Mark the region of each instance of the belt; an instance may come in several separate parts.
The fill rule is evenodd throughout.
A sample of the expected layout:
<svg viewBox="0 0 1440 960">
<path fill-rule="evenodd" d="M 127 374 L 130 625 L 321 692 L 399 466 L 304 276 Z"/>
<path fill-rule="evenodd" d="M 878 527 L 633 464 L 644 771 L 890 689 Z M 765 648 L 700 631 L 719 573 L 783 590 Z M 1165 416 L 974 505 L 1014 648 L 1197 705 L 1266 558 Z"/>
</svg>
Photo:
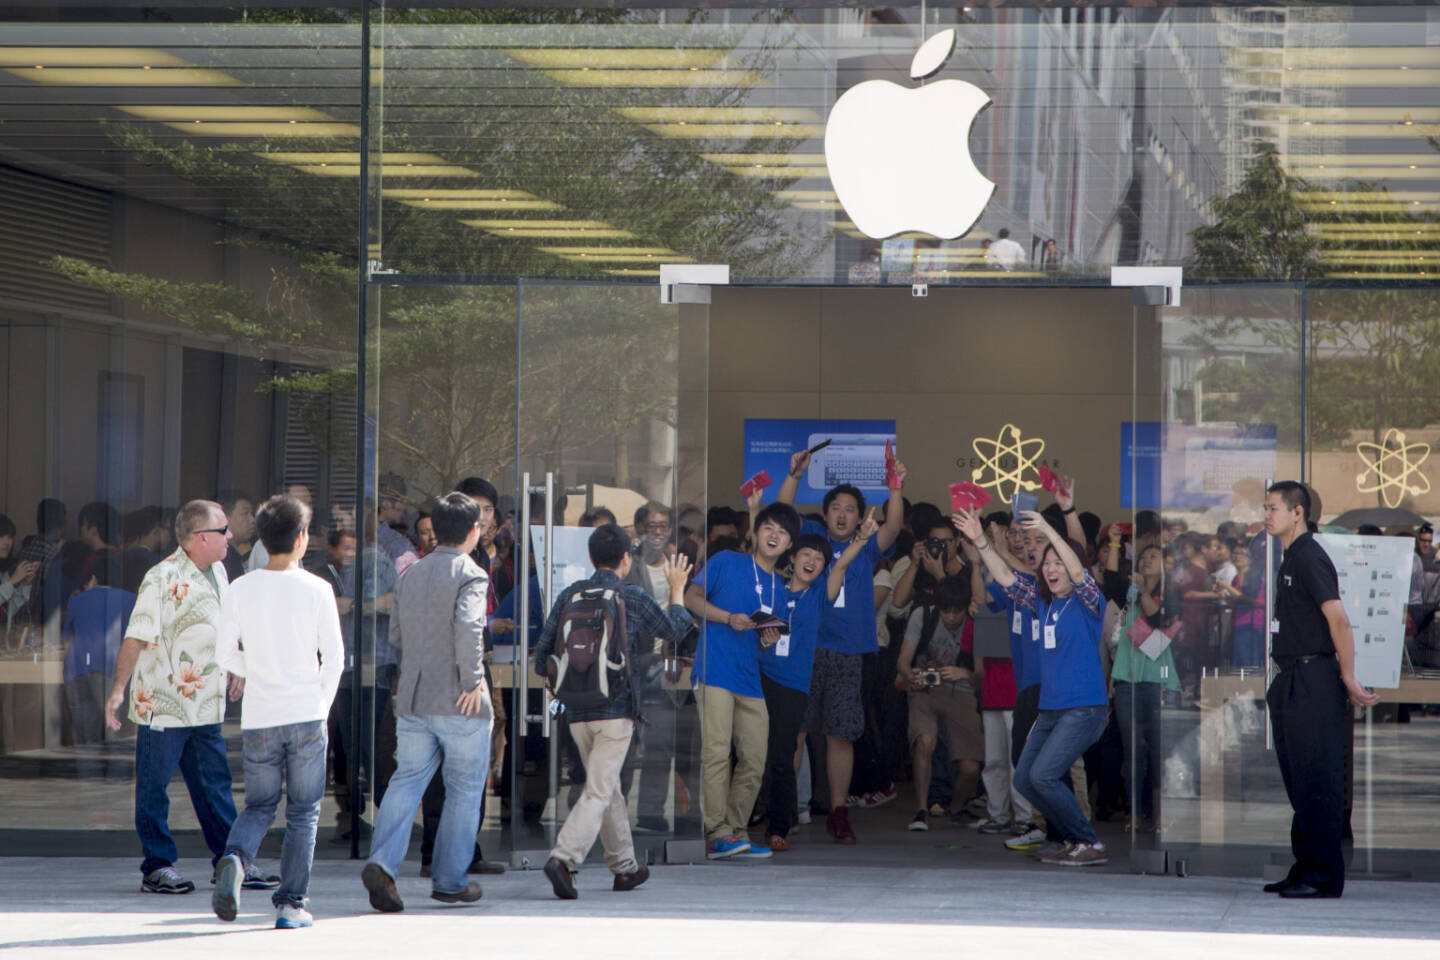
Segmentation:
<svg viewBox="0 0 1440 960">
<path fill-rule="evenodd" d="M 1307 664 L 1313 661 L 1324 659 L 1334 659 L 1335 655 L 1333 652 L 1325 652 L 1293 657 L 1276 657 L 1275 659 L 1281 670 L 1287 670 L 1299 665 Z"/>
</svg>

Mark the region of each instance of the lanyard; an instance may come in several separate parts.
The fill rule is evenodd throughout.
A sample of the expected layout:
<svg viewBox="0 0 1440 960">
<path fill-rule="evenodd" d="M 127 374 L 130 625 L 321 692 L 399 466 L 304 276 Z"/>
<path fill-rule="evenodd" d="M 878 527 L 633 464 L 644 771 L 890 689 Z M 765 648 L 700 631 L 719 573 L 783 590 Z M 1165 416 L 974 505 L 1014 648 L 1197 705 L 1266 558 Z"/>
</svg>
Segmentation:
<svg viewBox="0 0 1440 960">
<path fill-rule="evenodd" d="M 1063 616 L 1074 597 L 1073 589 L 1071 593 L 1067 598 L 1065 602 L 1060 608 L 1058 612 L 1051 610 L 1049 619 L 1052 624 L 1057 624 Z"/>
<path fill-rule="evenodd" d="M 752 566 L 754 571 L 755 583 L 755 591 L 757 595 L 758 605 L 763 608 L 767 606 L 764 599 L 764 594 L 759 576 L 758 563 L 752 556 Z M 773 569 L 770 574 L 771 582 L 771 595 L 772 601 L 771 608 L 773 611 L 773 602 L 777 595 L 776 576 Z"/>
</svg>

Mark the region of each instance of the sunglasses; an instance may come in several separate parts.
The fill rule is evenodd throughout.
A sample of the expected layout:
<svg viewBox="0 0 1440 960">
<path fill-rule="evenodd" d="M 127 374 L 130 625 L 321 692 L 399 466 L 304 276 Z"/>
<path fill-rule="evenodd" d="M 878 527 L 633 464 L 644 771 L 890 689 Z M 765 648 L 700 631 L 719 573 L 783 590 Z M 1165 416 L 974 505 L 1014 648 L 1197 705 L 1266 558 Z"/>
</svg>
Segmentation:
<svg viewBox="0 0 1440 960">
<path fill-rule="evenodd" d="M 228 524 L 219 528 L 211 528 L 194 531 L 195 534 L 216 533 L 223 535 L 228 532 Z"/>
</svg>

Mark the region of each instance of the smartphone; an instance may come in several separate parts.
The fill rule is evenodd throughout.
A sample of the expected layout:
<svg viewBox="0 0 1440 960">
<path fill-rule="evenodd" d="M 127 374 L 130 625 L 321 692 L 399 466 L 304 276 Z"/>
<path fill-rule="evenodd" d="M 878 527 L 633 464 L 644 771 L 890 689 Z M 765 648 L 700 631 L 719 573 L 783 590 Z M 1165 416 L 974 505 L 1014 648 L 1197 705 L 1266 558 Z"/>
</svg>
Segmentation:
<svg viewBox="0 0 1440 960">
<path fill-rule="evenodd" d="M 1018 491 L 1012 495 L 1011 504 L 1012 522 L 1019 522 L 1022 514 L 1027 511 L 1037 511 L 1039 506 L 1039 498 L 1032 493 Z"/>
</svg>

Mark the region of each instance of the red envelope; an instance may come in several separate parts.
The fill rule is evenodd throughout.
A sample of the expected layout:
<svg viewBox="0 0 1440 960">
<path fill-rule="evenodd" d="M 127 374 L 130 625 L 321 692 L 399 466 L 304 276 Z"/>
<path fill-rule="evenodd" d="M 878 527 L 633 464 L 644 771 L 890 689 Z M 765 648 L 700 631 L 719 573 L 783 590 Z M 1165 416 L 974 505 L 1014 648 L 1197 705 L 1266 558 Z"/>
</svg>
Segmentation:
<svg viewBox="0 0 1440 960">
<path fill-rule="evenodd" d="M 979 510 L 992 501 L 990 496 L 981 486 L 969 481 L 949 484 L 949 492 L 953 510 L 957 512 L 964 510 Z"/>
<path fill-rule="evenodd" d="M 894 453 L 892 442 L 887 439 L 885 451 L 886 485 L 887 489 L 896 490 L 901 489 L 901 484 L 896 470 L 897 458 Z"/>
<path fill-rule="evenodd" d="M 757 474 L 745 481 L 741 488 L 742 497 L 747 501 L 758 490 L 762 490 L 774 483 L 768 472 L 762 469 Z"/>
<path fill-rule="evenodd" d="M 1062 488 L 1062 484 L 1058 475 L 1053 472 L 1048 466 L 1042 464 L 1038 469 L 1040 484 L 1044 490 L 1053 494 L 1059 492 Z"/>
</svg>

